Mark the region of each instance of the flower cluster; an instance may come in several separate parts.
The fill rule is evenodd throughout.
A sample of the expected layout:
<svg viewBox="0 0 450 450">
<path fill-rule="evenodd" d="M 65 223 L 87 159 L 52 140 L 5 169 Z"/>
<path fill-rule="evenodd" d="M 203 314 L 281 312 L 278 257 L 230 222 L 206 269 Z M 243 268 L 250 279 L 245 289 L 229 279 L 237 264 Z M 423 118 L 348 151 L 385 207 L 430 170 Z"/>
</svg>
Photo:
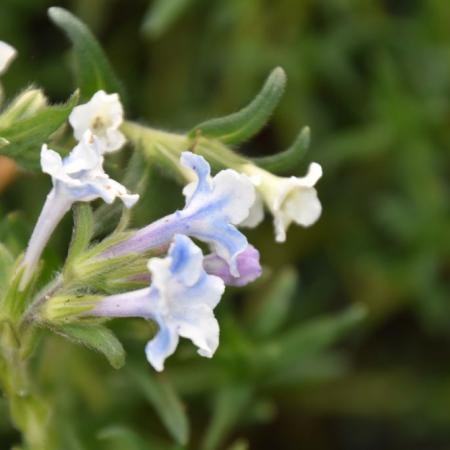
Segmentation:
<svg viewBox="0 0 450 450">
<path fill-rule="evenodd" d="M 287 229 L 292 222 L 305 226 L 311 225 L 320 217 L 321 207 L 314 185 L 322 174 L 320 165 L 313 163 L 304 178 L 280 178 L 250 163 L 222 170 L 212 176 L 210 165 L 203 156 L 184 150 L 180 155 L 180 168 L 190 181 L 182 191 L 185 198 L 184 207 L 137 230 L 128 232 L 91 254 L 88 259 L 96 268 L 113 266 L 133 256 L 147 263 L 148 272 L 135 274 L 133 280 L 147 286 L 134 290 L 104 290 L 81 312 L 77 310 L 77 317 L 138 317 L 154 321 L 159 329 L 146 346 L 146 355 L 150 364 L 158 371 L 163 370 L 166 358 L 175 352 L 180 337 L 188 338 L 197 346 L 199 355 L 212 357 L 219 344 L 219 325 L 213 313 L 227 285 L 241 287 L 257 279 L 262 273 L 258 250 L 249 243 L 238 227 L 255 226 L 264 218 L 263 205 L 273 214 L 277 241 L 285 241 Z M 123 121 L 123 108 L 117 95 L 99 91 L 87 103 L 74 108 L 69 118 L 77 144 L 67 157 L 63 158 L 44 144 L 41 151 L 41 169 L 52 177 L 53 187 L 48 196 L 31 238 L 22 263 L 21 288 L 25 288 L 33 275 L 43 250 L 56 226 L 75 202 L 89 202 L 99 198 L 109 204 L 119 197 L 126 208 L 133 207 L 140 195 L 129 193 L 125 187 L 109 177 L 103 168 L 105 156 L 122 148 L 126 140 L 121 128 Z"/>
</svg>

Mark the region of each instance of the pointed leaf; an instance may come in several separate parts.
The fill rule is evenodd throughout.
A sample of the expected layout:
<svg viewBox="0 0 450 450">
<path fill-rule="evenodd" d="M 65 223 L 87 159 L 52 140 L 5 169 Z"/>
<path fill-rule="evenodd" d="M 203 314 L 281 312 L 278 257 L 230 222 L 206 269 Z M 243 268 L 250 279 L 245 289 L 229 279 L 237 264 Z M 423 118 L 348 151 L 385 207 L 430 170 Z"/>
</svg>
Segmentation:
<svg viewBox="0 0 450 450">
<path fill-rule="evenodd" d="M 49 17 L 57 26 L 63 30 L 70 40 L 73 46 L 77 68 L 77 84 L 80 89 L 82 100 L 88 100 L 97 90 L 104 90 L 109 93 L 118 93 L 123 95 L 121 85 L 112 68 L 100 45 L 92 33 L 86 25 L 68 11 L 59 7 L 51 7 L 48 11 Z"/>
<path fill-rule="evenodd" d="M 269 171 L 277 174 L 292 171 L 300 162 L 308 149 L 310 142 L 310 131 L 309 127 L 303 127 L 293 144 L 289 148 L 284 151 L 274 155 L 263 157 L 258 157 L 252 158 L 252 161 L 259 166 Z"/>
<path fill-rule="evenodd" d="M 172 385 L 163 376 L 151 374 L 150 370 L 146 372 L 132 369 L 131 374 L 136 384 L 142 391 L 148 401 L 152 404 L 166 428 L 174 439 L 179 444 L 184 445 L 188 442 L 189 434 L 189 422 L 183 405 Z"/>
<path fill-rule="evenodd" d="M 125 352 L 121 343 L 113 333 L 111 330 L 101 325 L 79 324 L 81 325 L 69 324 L 54 329 L 57 333 L 78 344 L 84 345 L 103 354 L 108 360 L 112 367 L 119 370 L 125 363 Z"/>
<path fill-rule="evenodd" d="M 0 154 L 11 157 L 19 164 L 27 168 L 34 169 L 39 168 L 40 147 L 56 131 L 64 124 L 73 108 L 77 104 L 78 98 L 78 92 L 75 92 L 71 97 L 68 102 L 62 105 L 54 105 L 39 110 L 33 115 L 14 122 L 10 127 L 0 128 L 0 137 L 7 140 L 9 144 L 0 148 Z"/>
<path fill-rule="evenodd" d="M 224 143 L 231 144 L 236 144 L 248 140 L 262 129 L 269 119 L 275 108 L 278 104 L 284 91 L 286 80 L 286 76 L 284 70 L 279 67 L 274 69 L 267 79 L 262 89 L 252 102 L 241 110 L 235 113 L 225 117 L 208 120 L 198 125 L 189 133 L 192 138 L 199 132 L 204 136 L 218 139 Z"/>
</svg>

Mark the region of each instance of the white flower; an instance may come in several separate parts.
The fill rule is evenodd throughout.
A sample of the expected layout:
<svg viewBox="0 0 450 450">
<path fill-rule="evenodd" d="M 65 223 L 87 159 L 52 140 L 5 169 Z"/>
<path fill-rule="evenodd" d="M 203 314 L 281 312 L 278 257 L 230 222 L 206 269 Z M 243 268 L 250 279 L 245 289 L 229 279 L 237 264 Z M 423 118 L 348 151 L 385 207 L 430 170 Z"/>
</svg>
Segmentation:
<svg viewBox="0 0 450 450">
<path fill-rule="evenodd" d="M 0 75 L 4 73 L 6 71 L 10 64 L 16 56 L 17 55 L 17 51 L 10 45 L 3 41 L 0 41 Z"/>
<path fill-rule="evenodd" d="M 175 352 L 180 337 L 189 338 L 198 348 L 198 352 L 201 356 L 212 357 L 218 346 L 219 340 L 219 326 L 212 310 L 217 306 L 224 291 L 224 282 L 219 277 L 207 274 L 203 268 L 203 253 L 186 235 L 176 235 L 166 258 L 153 258 L 149 260 L 148 267 L 151 274 L 152 283 L 150 287 L 126 293 L 105 297 L 99 301 L 89 315 L 105 317 L 141 317 L 156 321 L 159 327 L 157 334 L 146 346 L 146 355 L 149 362 L 158 371 L 163 370 L 165 359 Z"/>
<path fill-rule="evenodd" d="M 125 144 L 126 140 L 124 136 L 119 129 L 123 122 L 124 111 L 117 92 L 109 95 L 101 90 L 94 94 L 88 103 L 75 107 L 72 111 L 69 117 L 69 121 L 74 130 L 74 135 L 77 140 L 81 140 L 85 132 L 89 130 L 95 135 L 100 143 L 103 153 L 113 152 L 118 150 Z"/>
<path fill-rule="evenodd" d="M 267 207 L 274 217 L 275 234 L 277 242 L 284 242 L 286 238 L 286 231 L 292 222 L 307 227 L 315 223 L 321 215 L 322 208 L 314 186 L 322 175 L 322 167 L 316 163 L 311 163 L 307 175 L 303 177 L 293 177 L 286 178 L 276 176 L 256 166 L 249 164 L 242 166 L 241 170 L 250 177 L 257 191 L 257 197 L 248 217 L 242 222 L 241 226 L 255 227 L 263 218 L 263 204 Z"/>
<path fill-rule="evenodd" d="M 132 207 L 140 197 L 136 194 L 130 194 L 124 186 L 112 179 L 103 170 L 103 158 L 99 141 L 91 132 L 87 131 L 80 142 L 72 151 L 68 157 L 64 159 L 56 152 L 50 149 L 44 143 L 41 153 L 41 160 L 42 170 L 51 176 L 55 190 L 70 199 L 71 202 L 80 201 L 91 201 L 101 197 L 106 203 L 112 203 L 116 197 L 120 198 L 128 209 Z"/>
</svg>

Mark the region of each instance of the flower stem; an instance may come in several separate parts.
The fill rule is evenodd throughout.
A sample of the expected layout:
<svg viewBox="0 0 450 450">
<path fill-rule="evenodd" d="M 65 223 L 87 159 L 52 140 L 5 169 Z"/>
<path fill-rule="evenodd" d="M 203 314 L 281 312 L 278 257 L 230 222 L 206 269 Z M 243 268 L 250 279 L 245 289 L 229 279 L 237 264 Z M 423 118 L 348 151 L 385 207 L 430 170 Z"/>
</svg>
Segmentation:
<svg viewBox="0 0 450 450">
<path fill-rule="evenodd" d="M 41 255 L 53 232 L 63 217 L 70 209 L 72 203 L 70 199 L 63 195 L 58 194 L 53 188 L 48 195 L 38 220 L 31 237 L 23 260 L 22 265 L 25 269 L 20 286 L 20 290 L 23 291 L 30 280 Z"/>
</svg>

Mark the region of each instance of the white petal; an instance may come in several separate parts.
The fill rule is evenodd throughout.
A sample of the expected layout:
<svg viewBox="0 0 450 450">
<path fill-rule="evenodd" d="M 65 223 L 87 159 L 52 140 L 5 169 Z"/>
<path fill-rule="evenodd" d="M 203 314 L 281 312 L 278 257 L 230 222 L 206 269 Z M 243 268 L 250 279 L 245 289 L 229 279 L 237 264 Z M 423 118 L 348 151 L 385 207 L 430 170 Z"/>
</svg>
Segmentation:
<svg viewBox="0 0 450 450">
<path fill-rule="evenodd" d="M 17 51 L 10 45 L 3 41 L 0 41 L 0 74 L 3 74 L 7 69 L 17 54 Z"/>
<path fill-rule="evenodd" d="M 188 306 L 181 308 L 173 315 L 173 319 L 176 324 L 178 333 L 181 336 L 190 339 L 198 348 L 198 353 L 202 356 L 211 358 L 217 349 L 219 342 L 219 325 L 213 314 L 212 309 L 204 305 L 196 305 L 194 306 Z"/>
<path fill-rule="evenodd" d="M 315 188 L 299 188 L 289 195 L 285 203 L 284 208 L 287 215 L 296 223 L 305 227 L 311 226 L 313 224 L 317 221 L 321 214 L 322 207 L 317 195 L 317 192 Z"/>
<path fill-rule="evenodd" d="M 219 172 L 213 179 L 214 188 L 213 195 L 219 199 L 226 198 L 235 200 L 224 203 L 223 212 L 229 219 L 230 223 L 234 224 L 238 224 L 247 218 L 251 207 L 255 201 L 255 190 L 250 180 L 246 175 L 240 174 L 233 170 L 227 169 Z"/>
<path fill-rule="evenodd" d="M 249 211 L 248 217 L 238 225 L 242 227 L 253 228 L 260 224 L 264 218 L 264 207 L 261 195 L 258 193 L 256 193 L 254 202 L 252 206 Z"/>
</svg>

